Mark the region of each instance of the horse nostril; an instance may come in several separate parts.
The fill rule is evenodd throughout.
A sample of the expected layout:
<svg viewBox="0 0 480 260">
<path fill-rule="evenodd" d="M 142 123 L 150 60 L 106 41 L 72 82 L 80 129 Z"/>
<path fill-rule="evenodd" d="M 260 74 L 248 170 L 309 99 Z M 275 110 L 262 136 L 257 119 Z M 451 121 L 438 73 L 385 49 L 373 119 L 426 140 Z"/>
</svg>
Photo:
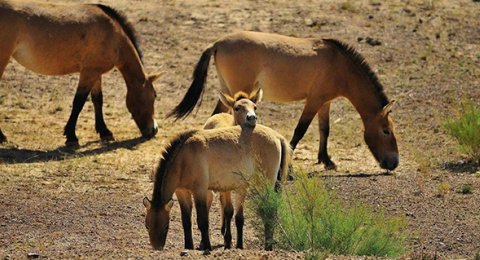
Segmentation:
<svg viewBox="0 0 480 260">
<path fill-rule="evenodd" d="M 248 115 L 247 118 L 248 121 L 251 121 L 256 120 L 256 116 L 254 115 Z"/>
<path fill-rule="evenodd" d="M 380 165 L 383 168 L 389 170 L 394 170 L 399 164 L 399 160 L 398 156 L 392 156 L 394 157 L 387 158 L 382 161 Z"/>
</svg>

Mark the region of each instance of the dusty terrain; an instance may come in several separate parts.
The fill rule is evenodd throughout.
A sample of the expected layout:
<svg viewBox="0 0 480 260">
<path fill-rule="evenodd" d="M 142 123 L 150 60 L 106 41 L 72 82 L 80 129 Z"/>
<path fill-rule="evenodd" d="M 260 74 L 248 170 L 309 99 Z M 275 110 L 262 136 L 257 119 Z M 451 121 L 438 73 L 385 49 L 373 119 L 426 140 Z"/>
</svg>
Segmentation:
<svg viewBox="0 0 480 260">
<path fill-rule="evenodd" d="M 73 153 L 63 150 L 63 128 L 68 118 L 78 76 L 49 77 L 34 74 L 12 61 L 8 66 L 0 82 L 0 125 L 10 142 L 0 145 L 0 257 L 25 258 L 28 252 L 51 258 L 100 257 L 179 258 L 183 247 L 183 239 L 178 205 L 174 210 L 165 252 L 152 252 L 144 225 L 142 198 L 151 195 L 152 186 L 149 179 L 166 141 L 178 131 L 201 126 L 213 110 L 218 83 L 213 69 L 210 74 L 203 103 L 195 115 L 177 123 L 165 118 L 165 114 L 178 103 L 189 85 L 193 68 L 204 47 L 225 33 L 243 30 L 272 32 L 301 37 L 338 38 L 350 44 L 363 54 L 377 73 L 389 97 L 399 102 L 393 114 L 401 157 L 399 169 L 387 175 L 378 167 L 362 138 L 362 126 L 358 113 L 342 98 L 333 104 L 331 120 L 330 154 L 339 167 L 337 171 L 324 171 L 322 165 L 315 165 L 318 148 L 318 131 L 315 121 L 295 152 L 295 166 L 324 179 L 327 185 L 347 201 L 360 200 L 374 209 L 383 209 L 390 214 L 405 215 L 409 221 L 409 253 L 405 257 L 473 258 L 480 249 L 480 168 L 471 162 L 458 150 L 455 141 L 442 129 L 442 120 L 453 115 L 461 100 L 468 99 L 478 103 L 480 96 L 480 3 L 469 0 L 453 1 L 442 0 L 390 1 L 363 0 L 359 1 L 218 1 L 206 0 L 184 1 L 103 1 L 126 13 L 137 29 L 141 39 L 147 70 L 165 72 L 155 87 L 159 93 L 156 104 L 156 116 L 161 128 L 155 139 L 147 141 L 138 138 L 139 133 L 125 106 L 125 85 L 118 70 L 104 75 L 105 120 L 117 139 L 113 143 L 101 144 L 94 130 L 93 105 L 88 101 L 76 127 L 82 148 Z M 229 258 L 303 258 L 302 254 L 281 251 L 265 252 L 261 250 L 262 241 L 256 238 L 248 218 L 245 239 L 246 250 L 222 250 L 217 202 L 211 214 L 211 234 L 215 249 L 210 256 Z M 274 128 L 290 139 L 301 111 L 303 103 L 277 104 L 264 101 L 259 107 L 261 122 Z M 457 191 L 465 184 L 473 186 L 473 194 L 462 194 Z M 382 45 L 372 46 L 359 37 L 379 40 Z M 191 250 L 188 255 L 196 259 L 202 253 Z M 195 243 L 199 243 L 199 234 L 195 227 Z"/>
</svg>

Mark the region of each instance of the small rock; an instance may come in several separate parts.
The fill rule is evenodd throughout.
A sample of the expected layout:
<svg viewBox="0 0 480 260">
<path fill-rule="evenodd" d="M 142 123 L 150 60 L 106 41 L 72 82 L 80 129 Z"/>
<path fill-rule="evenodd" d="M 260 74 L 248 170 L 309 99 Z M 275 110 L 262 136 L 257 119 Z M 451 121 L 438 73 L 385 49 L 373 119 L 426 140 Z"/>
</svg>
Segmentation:
<svg viewBox="0 0 480 260">
<path fill-rule="evenodd" d="M 358 37 L 357 40 L 357 42 L 361 42 L 365 39 L 362 37 Z"/>
<path fill-rule="evenodd" d="M 310 18 L 306 18 L 304 21 L 305 25 L 309 27 L 313 27 L 318 23 L 315 21 Z"/>
<path fill-rule="evenodd" d="M 366 39 L 366 43 L 372 46 L 378 46 L 382 44 L 381 41 L 370 37 L 367 37 Z"/>
<path fill-rule="evenodd" d="M 370 20 L 374 18 L 374 16 L 372 15 L 368 15 L 368 19 L 370 19 Z"/>
<path fill-rule="evenodd" d="M 27 258 L 30 259 L 35 259 L 40 257 L 41 256 L 37 253 L 27 253 Z"/>
<path fill-rule="evenodd" d="M 188 256 L 188 251 L 186 250 L 184 250 L 180 252 L 180 256 L 185 257 L 183 256 Z"/>
</svg>

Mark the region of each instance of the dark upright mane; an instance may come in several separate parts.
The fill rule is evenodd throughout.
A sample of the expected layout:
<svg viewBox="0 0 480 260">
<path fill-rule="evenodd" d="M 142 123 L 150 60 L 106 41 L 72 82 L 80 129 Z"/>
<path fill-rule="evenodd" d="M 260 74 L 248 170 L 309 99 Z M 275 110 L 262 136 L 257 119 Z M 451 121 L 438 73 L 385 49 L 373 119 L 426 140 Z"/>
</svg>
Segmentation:
<svg viewBox="0 0 480 260">
<path fill-rule="evenodd" d="M 378 78 L 369 65 L 366 61 L 364 57 L 359 53 L 351 46 L 338 40 L 334 39 L 324 39 L 322 40 L 334 46 L 339 50 L 353 62 L 370 80 L 374 89 L 374 91 L 382 107 L 389 103 L 388 99 L 384 92 L 384 89 L 382 85 L 379 81 Z"/>
<path fill-rule="evenodd" d="M 154 185 L 152 199 L 152 207 L 158 208 L 162 206 L 166 201 L 162 197 L 163 184 L 164 178 L 166 174 L 171 162 L 175 157 L 178 151 L 182 146 L 191 136 L 197 132 L 197 130 L 192 130 L 183 132 L 178 135 L 169 143 L 165 149 L 162 154 L 162 159 L 161 159 L 154 178 Z"/>
<path fill-rule="evenodd" d="M 125 15 L 109 6 L 108 6 L 101 4 L 95 4 L 95 6 L 99 7 L 102 11 L 114 20 L 118 22 L 122 28 L 125 33 L 128 37 L 134 46 L 142 63 L 143 63 L 143 55 L 140 49 L 140 46 L 136 32 L 132 24 L 130 23 Z"/>
</svg>

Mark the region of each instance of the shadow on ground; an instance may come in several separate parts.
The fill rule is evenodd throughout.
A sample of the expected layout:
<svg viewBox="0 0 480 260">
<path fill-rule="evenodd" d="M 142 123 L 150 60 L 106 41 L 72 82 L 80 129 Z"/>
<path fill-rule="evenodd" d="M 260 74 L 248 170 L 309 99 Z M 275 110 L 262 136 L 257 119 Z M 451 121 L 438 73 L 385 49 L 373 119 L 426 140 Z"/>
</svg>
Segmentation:
<svg viewBox="0 0 480 260">
<path fill-rule="evenodd" d="M 69 147 L 60 147 L 56 149 L 48 151 L 36 150 L 17 148 L 0 148 L 0 163 L 12 164 L 25 163 L 33 163 L 51 161 L 61 161 L 81 157 L 95 155 L 116 150 L 122 148 L 133 149 L 138 145 L 148 140 L 148 139 L 141 137 L 115 142 L 102 143 L 102 146 L 94 149 L 80 150 L 81 149 L 96 143 L 101 143 L 101 141 L 90 142 L 77 149 Z"/>
<path fill-rule="evenodd" d="M 471 174 L 475 173 L 480 170 L 480 164 L 477 160 L 470 159 L 468 160 L 453 161 L 440 164 L 440 168 L 450 171 L 450 172 L 459 174 L 462 173 L 467 173 Z"/>
</svg>

